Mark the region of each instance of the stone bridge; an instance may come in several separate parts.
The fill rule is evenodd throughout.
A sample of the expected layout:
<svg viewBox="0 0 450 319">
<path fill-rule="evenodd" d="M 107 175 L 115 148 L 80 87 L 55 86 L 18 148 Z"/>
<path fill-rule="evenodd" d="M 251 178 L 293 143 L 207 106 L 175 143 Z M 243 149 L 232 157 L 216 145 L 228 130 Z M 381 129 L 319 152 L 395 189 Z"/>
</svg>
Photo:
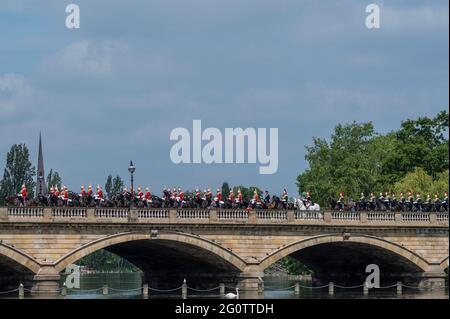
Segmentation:
<svg viewBox="0 0 450 319">
<path fill-rule="evenodd" d="M 282 258 L 289 255 L 297 259 L 313 270 L 313 280 L 318 283 L 361 284 L 367 276 L 365 269 L 368 264 L 377 264 L 380 268 L 382 285 L 400 281 L 412 284 L 443 283 L 448 265 L 449 245 L 448 213 L 378 212 L 329 212 L 266 210 L 249 211 L 244 210 L 182 209 L 56 208 L 2 207 L 0 211 L 0 271 L 4 278 L 15 278 L 16 282 L 8 284 L 18 286 L 17 278 L 29 277 L 28 285 L 35 294 L 52 294 L 59 288 L 61 273 L 67 266 L 100 249 L 106 249 L 129 260 L 143 271 L 143 281 L 156 288 L 172 288 L 178 286 L 185 277 L 192 287 L 210 287 L 219 283 L 238 284 L 244 289 L 256 290 L 264 275 L 264 270 Z"/>
</svg>

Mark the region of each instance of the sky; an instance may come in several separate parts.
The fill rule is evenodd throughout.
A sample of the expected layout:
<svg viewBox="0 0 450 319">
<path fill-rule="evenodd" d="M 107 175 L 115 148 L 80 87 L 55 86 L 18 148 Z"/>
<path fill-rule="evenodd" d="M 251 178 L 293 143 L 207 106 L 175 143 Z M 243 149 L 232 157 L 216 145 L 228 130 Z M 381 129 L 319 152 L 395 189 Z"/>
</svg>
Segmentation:
<svg viewBox="0 0 450 319">
<path fill-rule="evenodd" d="M 402 119 L 433 115 L 449 106 L 449 5 L 447 0 L 422 1 L 412 0 L 368 1 L 356 0 L 319 1 L 305 0 L 150 0 L 143 1 L 89 0 L 55 1 L 51 0 L 1 0 L 0 5 L 0 169 L 4 167 L 7 152 L 13 143 L 24 143 L 29 147 L 33 164 L 37 166 L 38 135 L 42 132 L 46 174 L 52 168 L 58 171 L 69 188 L 76 190 L 83 184 L 104 185 L 108 174 L 119 174 L 128 184 L 129 176 L 127 169 L 130 159 L 136 164 L 135 185 L 149 186 L 157 195 L 164 186 L 179 186 L 185 189 L 219 187 L 225 180 L 231 185 L 257 185 L 274 193 L 281 193 L 286 186 L 290 195 L 296 195 L 295 178 L 309 166 L 305 160 L 305 145 L 311 145 L 313 137 L 329 138 L 336 124 L 373 121 L 377 132 L 385 133 L 398 128 Z M 278 128 L 279 141 L 278 172 L 270 175 L 259 175 L 259 164 L 174 164 L 170 158 L 170 150 L 175 142 L 168 139 L 173 128 L 184 127 L 191 131 L 194 118 L 201 120 L 203 128 L 215 127 L 223 132 L 225 128 Z M 366 29 L 366 6 L 371 3 L 380 5 L 381 29 Z M 65 8 L 70 2 L 80 6 L 80 29 L 67 29 Z"/>
</svg>

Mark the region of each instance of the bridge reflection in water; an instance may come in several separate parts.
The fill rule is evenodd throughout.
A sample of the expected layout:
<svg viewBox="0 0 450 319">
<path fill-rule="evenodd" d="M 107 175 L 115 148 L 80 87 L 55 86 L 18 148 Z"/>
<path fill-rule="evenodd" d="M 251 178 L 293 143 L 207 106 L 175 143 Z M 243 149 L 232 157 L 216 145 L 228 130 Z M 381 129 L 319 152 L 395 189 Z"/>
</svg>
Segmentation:
<svg viewBox="0 0 450 319">
<path fill-rule="evenodd" d="M 401 281 L 406 285 L 415 286 L 443 287 L 446 275 L 443 270 L 448 267 L 448 213 L 378 212 L 334 212 L 267 210 L 248 211 L 244 210 L 184 209 L 62 208 L 13 208 L 0 208 L 0 272 L 30 279 L 23 283 L 34 295 L 47 296 L 57 295 L 60 290 L 61 272 L 69 265 L 89 254 L 100 249 L 106 249 L 127 259 L 143 271 L 142 281 L 152 287 L 163 290 L 175 287 L 186 278 L 191 286 L 201 290 L 221 283 L 247 291 L 257 291 L 264 280 L 264 270 L 282 258 L 289 255 L 299 260 L 313 270 L 313 285 L 318 286 L 332 282 L 345 286 L 360 285 L 366 278 L 365 268 L 369 264 L 376 264 L 381 268 L 381 286 L 388 286 Z M 17 286 L 18 279 L 0 282 L 0 291 Z"/>
</svg>

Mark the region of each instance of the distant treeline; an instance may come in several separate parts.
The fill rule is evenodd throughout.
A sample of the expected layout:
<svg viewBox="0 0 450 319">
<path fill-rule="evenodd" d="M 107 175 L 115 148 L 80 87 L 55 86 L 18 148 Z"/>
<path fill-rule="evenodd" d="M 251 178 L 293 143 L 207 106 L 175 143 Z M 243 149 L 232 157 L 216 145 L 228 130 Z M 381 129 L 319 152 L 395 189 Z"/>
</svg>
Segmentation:
<svg viewBox="0 0 450 319">
<path fill-rule="evenodd" d="M 381 192 L 396 192 L 398 197 L 399 192 L 419 192 L 423 195 L 439 193 L 442 199 L 444 192 L 448 191 L 449 165 L 449 115 L 447 111 L 441 111 L 433 118 L 421 117 L 416 120 L 406 120 L 401 123 L 400 129 L 384 135 L 376 132 L 371 122 L 365 123 L 338 124 L 335 128 L 330 140 L 314 137 L 312 145 L 306 147 L 306 157 L 309 167 L 297 177 L 298 193 L 310 191 L 313 199 L 323 206 L 328 204 L 328 198 L 338 198 L 339 192 L 344 192 L 347 200 L 351 198 L 357 201 L 362 191 L 367 195 L 375 191 L 377 195 Z"/>
</svg>

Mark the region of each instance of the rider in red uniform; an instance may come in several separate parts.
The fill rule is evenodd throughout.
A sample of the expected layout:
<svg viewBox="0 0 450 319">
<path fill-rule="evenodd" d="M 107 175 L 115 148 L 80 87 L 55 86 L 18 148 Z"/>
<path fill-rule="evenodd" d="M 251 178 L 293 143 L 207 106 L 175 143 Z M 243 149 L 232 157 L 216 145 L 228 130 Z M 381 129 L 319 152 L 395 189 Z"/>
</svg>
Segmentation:
<svg viewBox="0 0 450 319">
<path fill-rule="evenodd" d="M 148 187 L 144 190 L 146 190 L 144 197 L 146 201 L 150 201 L 151 199 L 151 194 L 149 189 Z"/>
<path fill-rule="evenodd" d="M 238 203 L 242 203 L 243 201 L 243 196 L 241 190 L 242 189 L 238 189 Z"/>
<path fill-rule="evenodd" d="M 103 198 L 103 193 L 102 189 L 100 185 L 98 185 L 97 188 L 97 196 L 101 201 Z"/>
<path fill-rule="evenodd" d="M 228 199 L 231 203 L 234 203 L 235 197 L 233 190 L 234 189 L 230 189 L 230 191 Z"/>
<path fill-rule="evenodd" d="M 87 195 L 90 197 L 92 197 L 93 194 L 92 185 L 90 185 L 89 184 L 88 189 Z"/>
<path fill-rule="evenodd" d="M 81 188 L 81 197 L 85 197 L 86 195 L 86 193 L 84 185 L 82 185 Z"/>
<path fill-rule="evenodd" d="M 184 192 L 180 189 L 179 190 L 179 196 L 180 202 L 183 202 L 185 197 L 185 196 Z"/>
<path fill-rule="evenodd" d="M 222 194 L 220 190 L 221 189 L 217 189 L 217 199 L 219 202 L 222 201 Z"/>
<path fill-rule="evenodd" d="M 58 198 L 60 195 L 60 193 L 57 186 L 55 184 L 54 189 L 54 196 Z"/>
<path fill-rule="evenodd" d="M 138 192 L 137 196 L 140 202 L 141 201 L 142 201 L 144 194 L 142 191 L 141 186 L 138 186 Z"/>
<path fill-rule="evenodd" d="M 255 203 L 258 203 L 260 201 L 259 196 L 259 195 L 256 189 L 255 188 L 254 193 L 253 199 Z"/>
<path fill-rule="evenodd" d="M 27 192 L 25 184 L 23 184 L 21 189 L 20 193 L 22 204 L 23 205 L 25 205 L 27 197 Z"/>
<path fill-rule="evenodd" d="M 150 190 L 149 189 L 147 186 L 145 189 L 144 201 L 145 199 L 144 204 L 148 207 L 149 204 L 152 203 Z"/>
<path fill-rule="evenodd" d="M 68 204 L 69 197 L 68 190 L 66 186 L 63 186 L 62 190 L 62 194 L 65 206 L 66 205 Z"/>
</svg>

